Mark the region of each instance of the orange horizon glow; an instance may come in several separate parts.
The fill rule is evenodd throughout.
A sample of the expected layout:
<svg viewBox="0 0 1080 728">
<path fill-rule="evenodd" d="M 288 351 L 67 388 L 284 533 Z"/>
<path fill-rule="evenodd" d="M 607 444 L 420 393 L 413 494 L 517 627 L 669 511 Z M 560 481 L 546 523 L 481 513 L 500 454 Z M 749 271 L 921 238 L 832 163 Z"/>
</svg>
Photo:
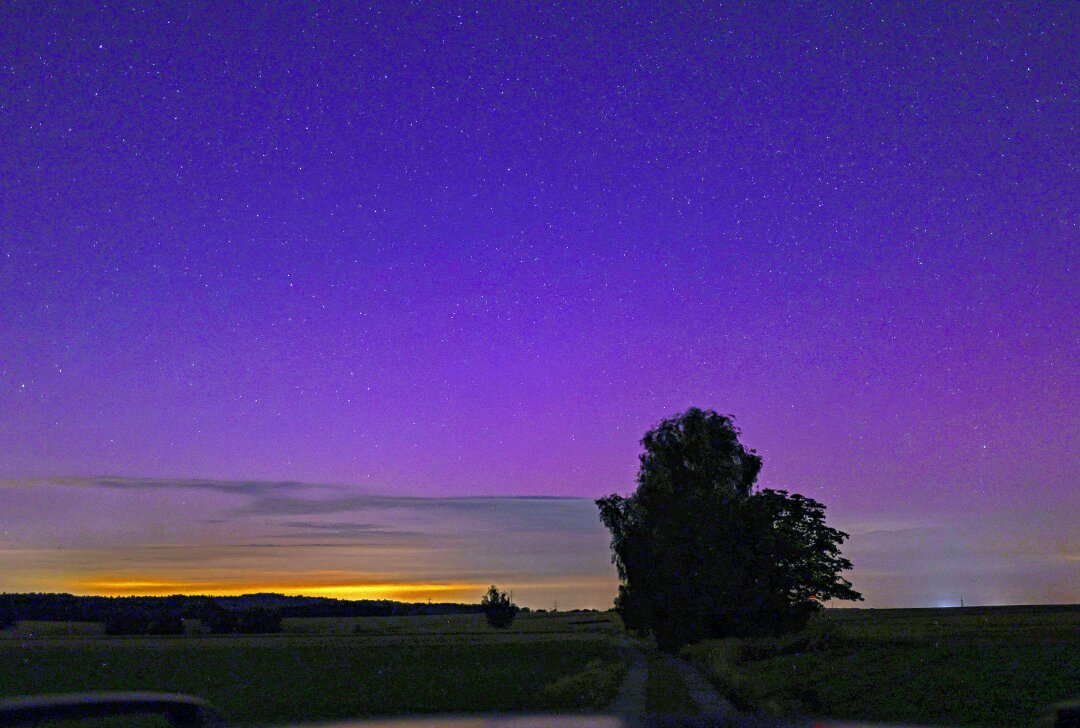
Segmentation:
<svg viewBox="0 0 1080 728">
<path fill-rule="evenodd" d="M 513 593 L 519 606 L 609 609 L 618 589 L 617 574 L 610 561 L 610 536 L 596 517 L 594 504 L 584 499 L 492 498 L 465 502 L 451 499 L 358 495 L 345 487 L 319 486 L 321 499 L 306 493 L 285 495 L 277 483 L 247 484 L 242 496 L 231 493 L 239 486 L 213 481 L 196 500 L 190 483 L 159 480 L 116 485 L 111 481 L 35 482 L 13 487 L 0 483 L 0 592 L 124 596 L 206 595 L 223 597 L 265 592 L 294 596 L 426 602 L 478 603 L 490 583 Z M 995 514 L 995 519 L 928 517 L 921 522 L 913 515 L 839 517 L 835 525 L 852 534 L 844 552 L 857 564 L 850 578 L 867 597 L 864 607 L 931 606 L 956 603 L 983 604 L 1076 603 L 1080 550 L 1069 537 L 1080 512 L 1067 504 L 1055 510 L 1012 509 Z"/>
<path fill-rule="evenodd" d="M 118 597 L 183 595 L 188 596 L 240 596 L 258 593 L 270 593 L 292 596 L 322 597 L 349 600 L 384 600 L 404 602 L 424 602 L 428 600 L 461 603 L 478 603 L 490 584 L 470 581 L 443 582 L 377 581 L 352 580 L 327 574 L 325 581 L 296 581 L 279 579 L 219 581 L 211 580 L 102 576 L 71 581 L 64 585 L 66 591 L 79 596 L 105 596 Z M 557 579 L 550 581 L 512 581 L 498 585 L 508 590 L 531 591 L 533 599 L 526 597 L 526 601 L 533 601 L 548 590 L 579 587 L 587 589 L 606 588 L 607 584 L 588 579 Z"/>
<path fill-rule="evenodd" d="M 434 597 L 454 601 L 478 601 L 488 585 L 461 582 L 451 583 L 414 583 L 410 582 L 352 583 L 284 582 L 279 581 L 226 583 L 207 581 L 141 578 L 119 579 L 100 578 L 79 581 L 72 584 L 72 593 L 77 595 L 126 596 L 167 596 L 171 595 L 208 596 L 239 596 L 256 593 L 274 593 L 289 596 L 303 596 L 351 599 L 406 601 L 424 601 Z"/>
</svg>

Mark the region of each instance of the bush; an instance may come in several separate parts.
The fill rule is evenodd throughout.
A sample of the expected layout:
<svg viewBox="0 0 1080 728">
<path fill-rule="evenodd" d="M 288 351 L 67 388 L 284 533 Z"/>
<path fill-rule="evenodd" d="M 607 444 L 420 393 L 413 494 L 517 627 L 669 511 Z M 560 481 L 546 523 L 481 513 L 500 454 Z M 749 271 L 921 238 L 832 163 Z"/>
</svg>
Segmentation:
<svg viewBox="0 0 1080 728">
<path fill-rule="evenodd" d="M 481 601 L 481 606 L 488 622 L 494 628 L 506 628 L 510 626 L 518 610 L 517 606 L 513 604 L 507 594 L 498 590 L 496 586 L 492 585 Z"/>
<path fill-rule="evenodd" d="M 620 663 L 605 663 L 598 659 L 590 661 L 582 671 L 563 676 L 543 688 L 542 693 L 546 702 L 556 709 L 572 709 L 587 710 L 605 706 L 615 698 L 622 681 L 624 670 Z"/>
<path fill-rule="evenodd" d="M 792 685 L 770 683 L 748 675 L 747 665 L 780 657 L 813 653 L 839 655 L 848 653 L 853 646 L 851 639 L 837 623 L 819 618 L 814 619 L 800 634 L 744 639 L 733 638 L 704 641 L 682 649 L 681 655 L 702 670 L 722 695 L 738 707 L 745 710 L 777 714 L 807 711 L 815 707 L 817 698 L 813 690 Z"/>
<path fill-rule="evenodd" d="M 707 640 L 681 650 L 681 655 L 704 672 L 706 676 L 722 695 L 738 708 L 753 711 L 777 712 L 777 707 L 763 688 L 741 675 L 740 667 L 744 645 L 742 640 L 730 638 L 717 640 Z"/>
<path fill-rule="evenodd" d="M 804 631 L 790 638 L 780 654 L 800 654 L 810 652 L 849 652 L 854 646 L 851 638 L 836 623 L 825 620 L 818 619 L 812 621 Z"/>
<path fill-rule="evenodd" d="M 0 630 L 14 625 L 16 621 L 14 611 L 6 606 L 0 605 Z"/>
</svg>

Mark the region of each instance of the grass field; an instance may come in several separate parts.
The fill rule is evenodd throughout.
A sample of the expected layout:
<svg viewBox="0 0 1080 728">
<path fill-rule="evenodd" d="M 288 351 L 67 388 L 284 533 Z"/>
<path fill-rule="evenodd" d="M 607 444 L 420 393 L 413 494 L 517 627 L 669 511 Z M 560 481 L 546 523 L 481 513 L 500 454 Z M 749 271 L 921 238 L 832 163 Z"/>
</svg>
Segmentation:
<svg viewBox="0 0 1080 728">
<path fill-rule="evenodd" d="M 481 616 L 289 620 L 284 634 L 259 636 L 108 637 L 100 634 L 100 625 L 23 622 L 0 638 L 0 695 L 107 690 L 155 690 L 193 694 L 207 699 L 238 724 L 266 724 L 413 713 L 509 711 L 596 711 L 606 706 L 616 694 L 625 670 L 625 657 L 617 642 L 618 626 L 604 615 L 568 614 L 549 617 L 520 617 L 509 631 L 498 632 L 488 627 Z"/>
<path fill-rule="evenodd" d="M 798 712 L 823 717 L 962 726 L 1029 726 L 1049 704 L 1080 696 L 1080 607 L 1006 607 L 988 608 L 901 610 L 829 610 L 801 637 L 772 640 L 716 641 L 689 648 L 686 653 L 736 704 L 778 712 Z"/>
<path fill-rule="evenodd" d="M 620 625 L 610 614 L 561 613 L 519 617 L 509 631 L 494 631 L 478 616 L 286 620 L 283 634 L 259 636 L 214 636 L 192 633 L 176 637 L 108 637 L 97 624 L 23 622 L 0 633 L 0 696 L 94 690 L 158 690 L 188 693 L 208 699 L 238 724 L 272 724 L 420 713 L 602 711 L 617 693 L 627 662 Z M 1080 696 L 1080 607 L 924 610 L 829 610 L 801 635 L 779 639 L 711 641 L 687 649 L 683 656 L 699 666 L 727 697 L 743 708 L 835 718 L 959 726 L 1028 726 L 1049 704 Z M 663 714 L 695 712 L 679 672 L 646 648 L 649 676 L 645 698 L 650 711 Z"/>
</svg>

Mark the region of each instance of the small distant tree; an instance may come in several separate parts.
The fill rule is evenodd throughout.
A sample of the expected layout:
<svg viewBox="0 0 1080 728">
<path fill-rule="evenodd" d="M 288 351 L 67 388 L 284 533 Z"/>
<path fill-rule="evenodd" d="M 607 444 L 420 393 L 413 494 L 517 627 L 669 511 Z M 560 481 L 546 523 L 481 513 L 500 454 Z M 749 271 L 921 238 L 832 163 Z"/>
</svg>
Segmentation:
<svg viewBox="0 0 1080 728">
<path fill-rule="evenodd" d="M 15 624 L 16 621 L 14 611 L 6 605 L 0 605 L 0 629 L 4 629 Z"/>
<path fill-rule="evenodd" d="M 500 590 L 493 584 L 481 600 L 481 606 L 488 622 L 494 628 L 506 628 L 510 626 L 518 610 L 517 606 L 512 603 L 507 593 Z"/>
</svg>

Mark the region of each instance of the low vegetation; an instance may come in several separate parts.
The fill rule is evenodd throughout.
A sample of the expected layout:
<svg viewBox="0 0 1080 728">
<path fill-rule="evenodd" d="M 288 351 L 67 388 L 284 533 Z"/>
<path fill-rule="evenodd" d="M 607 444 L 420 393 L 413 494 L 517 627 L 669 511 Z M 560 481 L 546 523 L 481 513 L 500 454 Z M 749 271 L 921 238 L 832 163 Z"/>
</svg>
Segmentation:
<svg viewBox="0 0 1080 728">
<path fill-rule="evenodd" d="M 175 637 L 111 637 L 103 634 L 101 624 L 23 623 L 0 637 L 0 697 L 36 693 L 112 690 L 160 690 L 198 695 L 218 706 L 228 718 L 242 725 L 320 721 L 416 713 L 579 711 L 600 711 L 613 699 L 626 671 L 625 656 L 614 639 L 618 628 L 614 622 L 574 624 L 581 614 L 518 618 L 512 627 L 500 630 L 489 627 L 481 614 L 428 617 L 286 620 L 284 633 L 273 635 L 212 635 L 193 632 Z"/>
<path fill-rule="evenodd" d="M 801 633 L 773 638 L 711 640 L 684 649 L 682 655 L 700 668 L 728 699 L 743 709 L 781 714 L 798 713 L 830 718 L 964 726 L 1028 725 L 1052 703 L 1077 697 L 1080 687 L 1080 607 L 1006 607 L 990 609 L 906 610 L 830 610 L 819 616 Z"/>
<path fill-rule="evenodd" d="M 620 661 L 593 659 L 579 671 L 564 675 L 547 684 L 541 692 L 544 702 L 548 709 L 557 710 L 587 710 L 605 706 L 616 697 L 627 666 Z"/>
<path fill-rule="evenodd" d="M 647 655 L 648 673 L 646 704 L 648 712 L 659 715 L 694 715 L 699 712 L 679 672 L 671 662 L 669 657 L 652 649 Z"/>
<path fill-rule="evenodd" d="M 492 628 L 481 614 L 410 617 L 284 619 L 282 634 L 210 634 L 199 620 L 185 619 L 186 634 L 173 636 L 108 636 L 101 622 L 21 622 L 0 632 L 0 697 L 32 693 L 98 690 L 166 690 L 208 698 L 240 725 L 319 721 L 417 713 L 511 711 L 602 711 L 617 694 L 628 664 L 617 619 L 612 614 L 521 614 L 508 629 Z M 1080 607 L 1009 607 L 932 610 L 826 610 L 799 633 L 772 637 L 712 640 L 684 648 L 679 655 L 699 667 L 728 699 L 747 711 L 914 724 L 974 726 L 1029 725 L 1048 705 L 1080 695 Z M 670 655 L 646 649 L 649 672 L 646 699 L 651 713 L 686 715 L 697 710 Z"/>
</svg>

